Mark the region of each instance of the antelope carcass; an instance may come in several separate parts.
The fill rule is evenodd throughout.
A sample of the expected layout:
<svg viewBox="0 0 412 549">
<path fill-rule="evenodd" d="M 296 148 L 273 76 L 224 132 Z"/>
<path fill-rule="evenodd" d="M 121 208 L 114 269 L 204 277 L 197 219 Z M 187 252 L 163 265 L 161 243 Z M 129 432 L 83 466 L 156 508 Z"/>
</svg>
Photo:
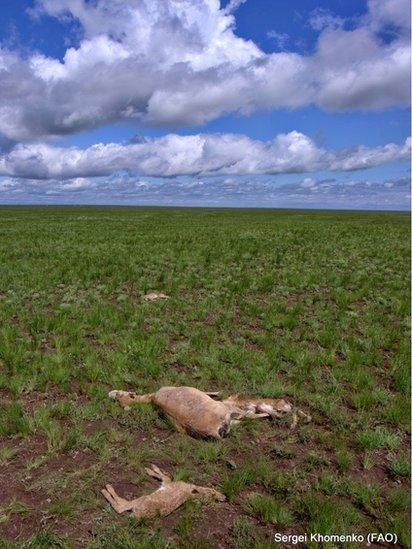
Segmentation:
<svg viewBox="0 0 412 549">
<path fill-rule="evenodd" d="M 137 395 L 133 392 L 114 390 L 109 393 L 110 398 L 118 400 L 124 408 L 129 408 L 131 404 L 150 402 L 162 410 L 179 431 L 185 431 L 193 436 L 210 437 L 217 439 L 225 437 L 229 432 L 232 424 L 239 421 L 245 417 L 257 418 L 278 417 L 283 413 L 288 413 L 292 411 L 292 405 L 282 398 L 278 400 L 241 397 L 237 395 L 233 395 L 223 400 L 216 400 L 211 397 L 217 397 L 219 393 L 206 393 L 192 387 L 163 387 L 154 394 Z"/>
<path fill-rule="evenodd" d="M 178 508 L 184 503 L 189 500 L 198 500 L 204 503 L 221 502 L 225 501 L 225 496 L 213 488 L 203 487 L 193 484 L 181 481 L 172 481 L 170 477 L 159 469 L 158 467 L 152 464 L 150 467 L 145 469 L 148 474 L 154 478 L 161 481 L 161 486 L 153 493 L 139 497 L 130 501 L 118 496 L 113 487 L 109 483 L 101 492 L 116 512 L 120 514 L 127 511 L 131 512 L 138 518 L 159 516 L 167 516 Z"/>
</svg>

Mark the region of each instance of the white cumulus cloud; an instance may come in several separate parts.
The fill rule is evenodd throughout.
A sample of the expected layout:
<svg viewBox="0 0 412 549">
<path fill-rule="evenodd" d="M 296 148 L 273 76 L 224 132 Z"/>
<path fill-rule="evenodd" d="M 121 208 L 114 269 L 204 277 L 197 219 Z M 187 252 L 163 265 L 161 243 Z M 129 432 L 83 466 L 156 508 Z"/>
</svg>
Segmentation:
<svg viewBox="0 0 412 549">
<path fill-rule="evenodd" d="M 310 137 L 295 131 L 285 134 L 280 134 L 270 141 L 254 140 L 244 135 L 234 134 L 202 134 L 183 136 L 172 134 L 156 138 L 139 139 L 137 143 L 123 144 L 116 143 L 98 144 L 83 149 L 78 147 L 62 148 L 43 143 L 18 144 L 12 149 L 0 155 L 0 175 L 45 179 L 52 178 L 73 179 L 73 185 L 86 185 L 88 180 L 76 179 L 110 175 L 122 171 L 143 176 L 166 177 L 204 175 L 274 174 L 311 172 L 323 170 L 334 171 L 345 171 L 358 170 L 393 162 L 408 160 L 411 148 L 411 138 L 407 139 L 404 144 L 391 144 L 375 147 L 356 146 L 350 149 L 332 150 L 320 148 Z"/>
<path fill-rule="evenodd" d="M 135 120 L 138 124 L 161 125 L 199 125 L 229 112 L 250 113 L 258 109 L 315 105 L 328 110 L 378 109 L 410 104 L 410 42 L 408 33 L 410 6 L 408 0 L 369 0 L 369 13 L 348 31 L 328 13 L 319 13 L 312 22 L 319 31 L 318 45 L 311 55 L 289 52 L 264 53 L 253 41 L 236 36 L 234 11 L 244 2 L 233 0 L 225 10 L 221 8 L 219 0 L 83 0 L 39 0 L 32 13 L 75 20 L 80 26 L 83 36 L 78 46 L 68 48 L 62 60 L 36 53 L 26 57 L 0 46 L 0 133 L 10 139 L 27 140 L 71 133 L 120 120 Z M 392 33 L 391 41 L 383 41 L 379 34 L 390 26 Z"/>
</svg>

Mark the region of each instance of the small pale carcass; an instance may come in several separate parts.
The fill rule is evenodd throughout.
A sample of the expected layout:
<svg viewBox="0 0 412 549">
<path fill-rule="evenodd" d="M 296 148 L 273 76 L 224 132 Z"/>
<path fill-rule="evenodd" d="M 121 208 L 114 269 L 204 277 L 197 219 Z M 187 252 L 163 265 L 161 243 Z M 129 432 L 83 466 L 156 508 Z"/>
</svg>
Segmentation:
<svg viewBox="0 0 412 549">
<path fill-rule="evenodd" d="M 146 472 L 155 479 L 161 481 L 161 485 L 157 490 L 150 494 L 131 500 L 127 500 L 119 496 L 111 485 L 107 484 L 101 492 L 116 512 L 120 514 L 129 511 L 137 518 L 152 518 L 156 516 L 166 516 L 176 510 L 184 503 L 189 500 L 197 500 L 205 503 L 222 502 L 226 499 L 223 494 L 212 488 L 204 487 L 181 481 L 173 481 L 167 474 L 160 470 L 157 466 L 152 464 L 149 468 L 145 468 Z"/>
</svg>

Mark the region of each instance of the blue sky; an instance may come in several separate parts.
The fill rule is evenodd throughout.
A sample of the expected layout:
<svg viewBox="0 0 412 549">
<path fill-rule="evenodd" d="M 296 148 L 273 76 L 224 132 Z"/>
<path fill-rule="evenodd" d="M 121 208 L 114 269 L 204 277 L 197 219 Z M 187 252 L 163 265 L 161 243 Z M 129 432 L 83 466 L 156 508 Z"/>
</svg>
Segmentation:
<svg viewBox="0 0 412 549">
<path fill-rule="evenodd" d="M 283 0 L 187 0 L 177 3 L 171 0 L 0 0 L 0 203 L 157 204 L 211 206 L 251 206 L 383 209 L 409 209 L 410 151 L 410 53 L 409 0 L 309 0 L 292 2 Z"/>
</svg>

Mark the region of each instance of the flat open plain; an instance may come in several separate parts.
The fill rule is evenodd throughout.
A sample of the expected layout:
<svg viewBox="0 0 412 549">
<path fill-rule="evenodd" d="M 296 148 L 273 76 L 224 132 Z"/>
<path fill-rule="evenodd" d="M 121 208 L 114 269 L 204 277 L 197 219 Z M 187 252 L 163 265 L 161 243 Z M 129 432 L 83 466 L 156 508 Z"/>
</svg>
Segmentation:
<svg viewBox="0 0 412 549">
<path fill-rule="evenodd" d="M 0 207 L 0 547 L 175 548 L 252 548 L 275 547 L 274 533 L 339 533 L 396 532 L 400 546 L 409 547 L 409 398 L 410 384 L 409 333 L 409 214 L 400 213 L 316 211 L 95 207 Z M 176 432 L 149 404 L 125 411 L 106 396 L 114 388 L 150 392 L 164 385 L 191 385 L 202 389 L 274 397 L 283 396 L 312 415 L 313 421 L 290 432 L 287 421 L 244 421 L 223 441 L 201 441 Z M 148 480 L 143 468 L 153 462 L 178 478 L 217 487 L 227 495 L 227 502 L 205 507 L 192 502 L 167 518 L 141 522 L 116 515 L 99 492 L 108 481 L 126 498 L 150 492 L 157 484 Z M 145 302 L 141 296 L 154 290 L 171 296 L 169 300 Z"/>
</svg>

